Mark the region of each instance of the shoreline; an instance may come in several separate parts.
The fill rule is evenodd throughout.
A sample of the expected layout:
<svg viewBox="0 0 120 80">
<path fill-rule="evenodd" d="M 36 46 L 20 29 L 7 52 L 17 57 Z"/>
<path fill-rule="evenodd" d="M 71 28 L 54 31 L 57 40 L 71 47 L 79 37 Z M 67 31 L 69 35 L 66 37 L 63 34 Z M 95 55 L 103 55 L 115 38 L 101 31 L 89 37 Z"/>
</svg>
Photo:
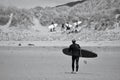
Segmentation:
<svg viewBox="0 0 120 80">
<path fill-rule="evenodd" d="M 32 47 L 30 46 L 37 47 L 66 47 L 70 45 L 71 43 L 71 41 L 0 41 L 0 45 L 1 47 L 4 46 L 14 46 L 12 47 L 16 46 L 15 47 L 20 46 L 23 47 L 21 46 L 26 47 L 28 46 L 29 48 L 29 46 Z M 77 41 L 78 44 L 81 44 L 79 45 L 84 47 L 89 46 L 91 47 L 94 46 L 92 47 L 96 46 L 100 47 L 104 46 L 102 47 L 106 46 L 117 47 L 118 46 L 119 48 L 120 44 L 120 41 Z M 20 44 L 22 45 L 19 45 Z"/>
</svg>

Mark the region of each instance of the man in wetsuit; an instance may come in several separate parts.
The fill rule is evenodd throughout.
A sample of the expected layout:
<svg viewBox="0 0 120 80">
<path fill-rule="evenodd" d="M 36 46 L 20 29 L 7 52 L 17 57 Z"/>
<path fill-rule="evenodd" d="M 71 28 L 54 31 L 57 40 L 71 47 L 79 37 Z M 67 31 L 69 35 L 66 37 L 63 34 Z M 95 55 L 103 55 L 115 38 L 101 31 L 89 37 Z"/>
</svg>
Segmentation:
<svg viewBox="0 0 120 80">
<path fill-rule="evenodd" d="M 75 61 L 76 63 L 76 74 L 78 72 L 79 66 L 79 58 L 81 55 L 80 56 L 81 52 L 80 54 L 80 48 L 79 44 L 76 44 L 76 40 L 74 40 L 76 39 L 72 40 L 72 43 L 69 47 L 69 52 L 72 52 L 72 73 L 74 73 Z"/>
</svg>

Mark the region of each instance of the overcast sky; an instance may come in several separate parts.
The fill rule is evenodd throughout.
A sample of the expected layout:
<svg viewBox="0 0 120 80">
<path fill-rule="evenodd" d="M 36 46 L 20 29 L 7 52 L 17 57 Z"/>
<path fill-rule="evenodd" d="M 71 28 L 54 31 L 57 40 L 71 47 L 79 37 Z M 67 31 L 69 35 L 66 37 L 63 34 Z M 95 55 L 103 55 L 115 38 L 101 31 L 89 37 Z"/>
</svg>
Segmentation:
<svg viewBox="0 0 120 80">
<path fill-rule="evenodd" d="M 50 6 L 54 6 L 67 3 L 67 2 L 76 1 L 78 0 L 0 0 L 0 5 L 9 6 L 15 6 L 19 8 L 31 8 L 37 6 L 43 6 L 41 7 Z"/>
</svg>

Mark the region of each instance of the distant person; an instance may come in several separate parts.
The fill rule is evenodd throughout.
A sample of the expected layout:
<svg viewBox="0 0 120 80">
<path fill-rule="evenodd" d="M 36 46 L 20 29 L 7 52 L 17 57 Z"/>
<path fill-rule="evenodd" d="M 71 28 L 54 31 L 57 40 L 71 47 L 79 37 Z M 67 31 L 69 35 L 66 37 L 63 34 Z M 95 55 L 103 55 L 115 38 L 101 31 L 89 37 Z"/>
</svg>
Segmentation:
<svg viewBox="0 0 120 80">
<path fill-rule="evenodd" d="M 51 32 L 55 31 L 55 27 L 58 25 L 56 23 L 55 25 L 53 21 L 49 27 L 48 27 L 50 31 Z"/>
<path fill-rule="evenodd" d="M 62 31 L 65 30 L 65 24 L 63 24 L 62 23 L 61 28 Z"/>
<path fill-rule="evenodd" d="M 66 26 L 66 30 L 70 30 L 71 25 L 70 25 L 68 21 L 65 25 Z"/>
<path fill-rule="evenodd" d="M 55 26 L 53 21 L 51 24 L 52 26 L 53 24 L 53 31 L 55 31 Z"/>
<path fill-rule="evenodd" d="M 73 38 L 72 43 L 69 47 L 69 52 L 72 52 L 72 73 L 74 73 L 75 63 L 76 61 L 76 74 L 78 72 L 79 66 L 79 57 L 82 56 L 80 52 L 80 48 L 81 49 L 79 44 L 76 44 L 76 40 L 74 39 Z"/>
</svg>

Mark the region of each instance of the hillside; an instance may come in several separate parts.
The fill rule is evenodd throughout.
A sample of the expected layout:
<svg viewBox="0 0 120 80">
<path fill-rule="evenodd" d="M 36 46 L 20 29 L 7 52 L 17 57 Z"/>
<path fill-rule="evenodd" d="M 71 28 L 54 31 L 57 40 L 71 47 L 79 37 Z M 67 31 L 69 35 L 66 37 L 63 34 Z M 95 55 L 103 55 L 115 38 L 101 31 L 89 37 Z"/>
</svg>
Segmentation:
<svg viewBox="0 0 120 80">
<path fill-rule="evenodd" d="M 24 27 L 27 28 L 31 25 L 32 25 L 32 18 L 33 16 L 29 10 L 25 9 L 21 9 L 14 7 L 7 7 L 3 6 L 1 7 L 0 5 L 0 25 L 5 25 L 9 20 L 9 16 L 12 12 L 13 13 L 13 17 L 12 21 L 10 25 L 10 28 L 12 26 L 13 28 L 13 26 L 17 27 L 22 26 L 24 29 Z"/>
<path fill-rule="evenodd" d="M 88 0 L 81 0 L 79 1 L 70 2 L 65 4 L 64 4 L 56 6 L 56 7 L 67 6 L 72 7 L 78 4 L 80 4 Z"/>
<path fill-rule="evenodd" d="M 119 17 L 120 11 L 120 0 L 79 0 L 81 1 L 76 1 L 59 5 L 54 7 L 48 7 L 44 8 L 39 6 L 34 7 L 36 8 L 28 9 L 21 9 L 14 7 L 8 7 L 0 6 L 0 41 L 7 41 L 11 40 L 16 41 L 29 41 L 33 40 L 38 41 L 42 41 L 61 40 L 70 40 L 74 38 L 81 41 L 109 41 L 120 40 L 120 15 Z M 76 21 L 77 20 L 83 21 L 82 22 L 82 23 L 79 27 L 84 28 L 78 33 L 72 33 L 68 34 L 68 32 L 65 32 L 61 31 L 61 24 L 68 22 L 72 23 Z M 58 24 L 58 27 L 57 27 L 55 32 L 49 32 L 49 30 L 47 27 L 52 23 L 50 22 L 54 22 Z M 10 17 L 11 13 L 13 13 L 13 17 L 11 18 Z M 10 25 L 6 26 L 6 24 L 9 22 Z"/>
</svg>

